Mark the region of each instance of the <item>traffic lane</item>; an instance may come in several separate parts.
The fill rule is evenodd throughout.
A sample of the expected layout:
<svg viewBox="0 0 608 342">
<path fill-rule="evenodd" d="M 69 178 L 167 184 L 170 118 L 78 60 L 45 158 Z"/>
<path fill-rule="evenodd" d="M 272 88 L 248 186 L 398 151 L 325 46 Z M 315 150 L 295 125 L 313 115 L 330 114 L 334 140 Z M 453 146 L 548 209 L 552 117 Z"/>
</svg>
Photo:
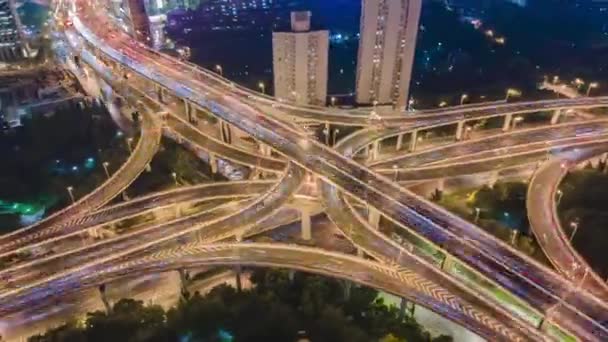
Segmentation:
<svg viewBox="0 0 608 342">
<path fill-rule="evenodd" d="M 395 165 L 402 167 L 413 167 L 433 162 L 446 156 L 460 156 L 460 158 L 465 158 L 472 154 L 504 148 L 512 148 L 519 145 L 536 143 L 539 144 L 546 141 L 552 141 L 569 137 L 580 137 L 602 135 L 608 133 L 608 120 L 597 121 L 537 128 L 494 135 L 480 139 L 472 140 L 426 150 L 380 161 L 370 164 L 370 167 L 381 169 L 387 169 Z"/>
<path fill-rule="evenodd" d="M 463 161 L 462 162 L 441 164 L 427 167 L 421 167 L 413 169 L 407 169 L 375 170 L 378 172 L 398 181 L 410 181 L 425 180 L 448 177 L 452 177 L 469 174 L 473 174 L 513 167 L 514 166 L 539 162 L 547 157 L 547 152 L 552 152 L 556 154 L 590 146 L 594 146 L 602 142 L 608 141 L 608 135 L 591 139 L 577 140 L 565 145 L 553 146 L 546 146 L 546 149 L 540 149 L 512 154 L 508 154 L 482 159 L 473 160 L 469 162 Z"/>
<path fill-rule="evenodd" d="M 241 127 L 246 126 L 244 123 L 243 126 L 237 125 L 241 121 L 237 119 L 239 118 L 231 117 L 232 112 L 239 109 L 244 107 L 232 104 L 232 110 L 227 110 L 227 108 L 222 108 L 222 106 L 218 106 L 219 102 L 215 98 L 213 102 L 209 102 L 205 99 L 206 100 L 202 100 L 202 104 L 205 108 L 208 105 L 210 105 L 212 111 L 221 116 L 228 121 Z M 185 94 L 187 93 L 187 89 L 181 89 L 179 87 L 177 88 L 178 94 L 184 93 Z M 250 126 L 245 130 L 250 132 L 254 134 L 255 130 Z M 274 141 L 281 142 L 281 138 L 279 135 Z M 264 121 L 265 118 L 257 118 L 256 121 Z M 303 143 L 310 143 L 304 139 L 300 142 Z M 262 128 L 268 129 L 273 126 L 267 126 Z M 161 76 L 161 83 L 164 82 L 164 78 Z M 191 98 L 191 100 L 197 101 L 196 98 Z M 283 129 L 285 126 L 277 125 Z M 267 132 L 265 134 L 271 134 L 273 133 Z M 171 85 L 174 83 L 170 82 L 168 83 Z M 277 128 L 276 124 L 273 128 Z M 200 98 L 198 101 L 201 101 Z M 226 98 L 223 99 L 226 100 Z"/>
<path fill-rule="evenodd" d="M 186 124 L 170 116 L 167 119 L 169 126 L 187 140 L 191 141 L 207 150 L 215 152 L 229 160 L 245 165 L 258 167 L 265 170 L 274 171 L 284 170 L 287 162 L 271 158 L 261 157 L 249 151 L 245 151 L 220 142 L 205 135 L 201 132 Z"/>
<path fill-rule="evenodd" d="M 177 220 L 164 224 L 152 223 L 137 231 L 107 240 L 103 240 L 92 245 L 61 253 L 34 263 L 21 266 L 17 269 L 2 272 L 2 287 L 1 294 L 12 289 L 23 287 L 30 283 L 49 277 L 61 271 L 85 265 L 89 262 L 100 259 L 127 249 L 133 248 L 139 245 L 162 239 L 166 235 L 178 232 L 185 227 L 189 227 L 198 223 L 216 219 L 230 214 L 237 209 L 230 203 L 196 215 L 192 217 Z"/>
<path fill-rule="evenodd" d="M 365 219 L 361 217 L 353 207 L 346 202 L 344 198 L 338 195 L 336 187 L 324 183 L 323 192 L 327 209 L 329 215 L 346 235 L 360 248 L 370 255 L 383 262 L 409 268 L 419 275 L 435 284 L 440 284 L 449 291 L 450 296 L 455 295 L 477 308 L 481 308 L 487 314 L 498 319 L 502 322 L 508 322 L 512 326 L 519 326 L 519 330 L 524 331 L 528 330 L 529 335 L 541 339 L 537 330 L 513 315 L 503 311 L 500 305 L 484 298 L 475 293 L 451 275 L 432 265 L 430 261 L 412 254 L 406 246 L 401 246 L 389 239 L 373 227 L 369 226 Z M 389 258 L 390 254 L 394 258 Z"/>
<path fill-rule="evenodd" d="M 163 272 L 168 270 L 215 265 L 231 265 L 238 264 L 269 267 L 286 267 L 354 281 L 399 295 L 429 308 L 447 318 L 463 324 L 483 336 L 491 336 L 495 339 L 509 341 L 513 340 L 522 341 L 532 340 L 528 336 L 514 329 L 510 329 L 503 324 L 491 318 L 486 322 L 481 323 L 468 312 L 453 310 L 421 290 L 413 283 L 412 274 L 409 270 L 403 269 L 395 270 L 363 259 L 350 257 L 340 254 L 326 252 L 315 249 L 292 246 L 270 245 L 243 244 L 239 245 L 210 245 L 170 251 L 165 255 L 160 255 L 155 258 L 117 265 L 96 272 L 83 275 L 80 279 L 66 279 L 63 283 L 72 283 L 77 290 L 93 286 L 111 279 L 117 279 L 126 275 L 140 275 L 152 272 Z M 61 296 L 66 291 L 64 286 L 59 286 L 57 292 L 52 296 Z M 487 325 L 496 327 L 497 331 L 489 333 Z"/>
<path fill-rule="evenodd" d="M 246 205 L 237 213 L 232 212 L 218 218 L 206 218 L 206 222 L 200 217 L 206 213 L 197 214 L 171 223 L 150 228 L 150 230 L 164 233 L 156 239 L 149 238 L 150 234 L 146 235 L 147 240 L 134 242 L 129 249 L 121 248 L 116 250 L 116 252 L 89 262 L 77 268 L 67 270 L 27 284 L 17 289 L 12 289 L 0 294 L 0 298 L 4 298 L 14 296 L 37 286 L 41 287 L 56 279 L 73 273 L 80 274 L 86 271 L 94 272 L 106 263 L 116 262 L 124 258 L 129 258 L 155 250 L 167 243 L 171 243 L 175 240 L 196 232 L 202 228 L 213 232 L 209 239 L 220 240 L 234 235 L 248 228 L 249 223 L 259 221 L 278 210 L 290 197 L 297 189 L 301 183 L 303 176 L 302 170 L 290 164 L 282 180 L 273 186 L 268 192 Z M 127 236 L 121 236 L 113 240 L 124 240 Z M 130 237 L 141 234 L 141 231 L 130 234 Z M 174 231 L 168 230 L 168 226 Z"/>
<path fill-rule="evenodd" d="M 62 234 L 50 239 L 46 239 L 34 244 L 29 244 L 17 247 L 13 250 L 0 255 L 3 260 L 12 258 L 24 247 L 30 248 L 34 246 L 43 246 L 57 241 L 63 238 L 83 231 L 89 228 L 104 224 L 118 219 L 122 219 L 138 215 L 151 210 L 176 204 L 181 203 L 208 198 L 224 198 L 237 195 L 242 194 L 244 186 L 254 194 L 258 194 L 269 188 L 275 181 L 270 181 L 256 180 L 258 181 L 210 183 L 189 187 L 180 188 L 139 198 L 100 210 L 88 215 L 70 220 L 61 231 Z M 0 271 L 0 278 L 2 275 L 2 271 Z"/>
<path fill-rule="evenodd" d="M 81 215 L 90 210 L 96 209 L 110 200 L 129 184 L 138 175 L 142 172 L 157 149 L 160 143 L 160 129 L 156 126 L 154 118 L 148 113 L 143 113 L 141 136 L 130 157 L 110 178 L 92 192 L 71 205 L 35 224 L 18 230 L 14 232 L 0 236 L 0 253 L 5 253 L 21 246 L 58 235 L 65 226 L 66 222 L 72 217 Z M 143 143 L 145 139 L 147 143 Z"/>
</svg>

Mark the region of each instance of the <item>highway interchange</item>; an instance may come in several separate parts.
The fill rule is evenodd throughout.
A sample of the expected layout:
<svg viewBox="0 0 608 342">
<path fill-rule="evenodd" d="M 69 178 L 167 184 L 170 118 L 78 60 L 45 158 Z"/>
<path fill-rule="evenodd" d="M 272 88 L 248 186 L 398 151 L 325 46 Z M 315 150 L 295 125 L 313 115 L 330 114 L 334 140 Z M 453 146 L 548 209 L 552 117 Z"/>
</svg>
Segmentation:
<svg viewBox="0 0 608 342">
<path fill-rule="evenodd" d="M 151 224 L 106 240 L 34 260 L 27 260 L 0 272 L 0 314 L 11 315 L 34 303 L 40 304 L 76 290 L 105 283 L 122 276 L 208 265 L 239 264 L 295 268 L 348 279 L 403 296 L 467 327 L 490 340 L 534 340 L 559 339 L 553 326 L 581 340 L 607 340 L 606 322 L 608 318 L 604 283 L 590 282 L 593 276 L 560 275 L 461 219 L 399 185 L 538 163 L 541 158 L 550 157 L 541 170 L 554 170 L 563 150 L 582 157 L 605 146 L 608 123 L 603 120 L 570 122 L 505 132 L 411 153 L 400 147 L 378 149 L 378 142 L 415 137 L 421 131 L 452 124 L 460 132 L 466 122 L 502 116 L 509 125 L 514 116 L 549 111 L 607 106 L 608 98 L 601 97 L 514 103 L 492 103 L 382 116 L 379 120 L 359 111 L 293 106 L 239 87 L 210 72 L 147 49 L 118 31 L 96 32 L 87 20 L 112 24 L 95 5 L 80 1 L 78 9 L 69 2 L 57 3 L 74 24 L 74 29 L 65 29 L 66 46 L 80 56 L 90 70 L 134 106 L 142 107 L 141 136 L 130 160 L 103 185 L 83 199 L 41 223 L 0 238 L 0 257 L 8 257 L 33 246 L 43 247 L 103 224 L 162 207 L 206 199 L 233 199 L 238 203 L 228 202 L 188 216 Z M 164 131 L 171 130 L 184 140 L 228 161 L 277 174 L 268 179 L 202 185 L 152 195 L 105 209 L 96 210 L 121 192 L 142 172 L 158 147 L 161 122 Z M 218 242 L 241 240 L 251 227 L 276 213 L 301 190 L 308 177 L 314 177 L 321 190 L 321 200 L 329 217 L 368 259 L 293 245 Z M 404 246 L 379 232 L 371 217 L 374 212 L 419 238 L 434 245 L 442 253 L 501 290 L 511 293 L 535 318 L 519 314 L 497 302 L 490 292 L 476 287 L 446 267 L 438 265 L 411 246 Z M 233 146 L 193 125 L 183 115 L 193 109 L 202 110 L 243 131 L 275 152 L 270 154 Z M 364 126 L 331 148 L 317 141 L 300 123 L 327 125 Z M 552 248 L 542 244 L 559 271 L 564 270 L 559 258 L 552 259 Z M 553 198 L 550 193 L 534 203 L 551 206 Z M 585 275 L 593 271 L 578 258 Z M 183 112 L 170 103 L 185 101 Z M 130 69 L 130 79 L 126 83 L 121 74 Z M 562 230 L 545 228 L 553 236 Z M 181 238 L 187 241 L 183 246 L 175 242 Z"/>
</svg>

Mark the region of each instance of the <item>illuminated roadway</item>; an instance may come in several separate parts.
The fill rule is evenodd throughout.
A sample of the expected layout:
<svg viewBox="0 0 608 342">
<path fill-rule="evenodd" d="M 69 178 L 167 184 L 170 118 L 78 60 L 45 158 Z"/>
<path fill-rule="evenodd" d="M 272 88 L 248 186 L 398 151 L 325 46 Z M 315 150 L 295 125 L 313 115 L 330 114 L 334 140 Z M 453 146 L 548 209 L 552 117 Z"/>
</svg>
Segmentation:
<svg viewBox="0 0 608 342">
<path fill-rule="evenodd" d="M 581 283 L 585 288 L 604 300 L 608 300 L 608 285 L 591 268 L 582 256 L 578 254 L 571 244 L 570 239 L 565 233 L 561 226 L 559 217 L 557 213 L 556 195 L 560 182 L 567 173 L 579 163 L 608 151 L 608 143 L 597 148 L 574 151 L 549 160 L 542 165 L 535 174 L 530 184 L 526 200 L 530 224 L 539 244 L 553 265 L 570 279 Z"/>
<path fill-rule="evenodd" d="M 76 217 L 92 211 L 107 203 L 127 188 L 148 165 L 158 149 L 160 144 L 161 132 L 160 125 L 157 118 L 145 109 L 141 116 L 141 135 L 131 155 L 125 163 L 106 181 L 92 192 L 64 209 L 35 224 L 8 234 L 0 236 L 0 255 L 24 245 L 62 234 L 66 222 Z"/>
<path fill-rule="evenodd" d="M 445 247 L 451 254 L 468 261 L 473 266 L 487 274 L 488 269 L 494 269 L 492 276 L 504 287 L 520 295 L 525 295 L 533 305 L 544 311 L 551 308 L 553 315 L 551 320 L 581 336 L 587 336 L 599 327 L 584 317 L 567 318 L 573 308 L 560 304 L 574 300 L 568 296 L 573 290 L 571 286 L 556 275 L 484 233 L 472 225 L 440 209 L 383 178 L 320 145 L 298 130 L 262 115 L 253 109 L 240 103 L 227 95 L 203 95 L 207 92 L 214 94 L 214 89 L 184 77 L 178 68 L 157 68 L 153 70 L 143 68 L 139 61 L 119 57 L 121 53 L 106 45 L 101 48 L 113 58 L 118 58 L 123 64 L 154 80 L 180 97 L 186 98 L 270 145 L 280 152 L 321 177 L 361 199 L 365 199 L 388 217 L 415 230 L 438 244 L 449 242 L 449 248 Z M 591 316 L 601 315 L 603 308 L 586 295 L 579 296 L 574 304 Z M 576 328 L 586 321 L 592 324 L 584 328 Z M 79 30 L 84 30 L 75 17 L 75 25 L 80 25 Z M 462 255 L 466 249 L 469 255 Z M 200 89 L 193 93 L 194 88 Z M 543 105 L 545 109 L 551 106 Z"/>
<path fill-rule="evenodd" d="M 382 177 L 319 144 L 300 130 L 259 114 L 256 110 L 240 103 L 227 95 L 220 95 L 205 84 L 182 77 L 178 69 L 159 68 L 154 71 L 142 68 L 141 62 L 120 58 L 123 63 L 170 89 L 181 97 L 187 98 L 270 145 L 289 159 L 317 174 L 320 178 L 359 199 L 367 202 L 402 226 L 409 227 L 440 245 L 450 253 L 459 257 L 478 269 L 483 269 L 485 274 L 495 271 L 494 279 L 504 287 L 516 293 L 523 288 L 531 293 L 527 300 L 542 311 L 551 308 L 554 316 L 549 319 L 579 336 L 592 340 L 602 335 L 593 336 L 593 323 L 585 317 L 568 316 L 573 314 L 573 308 L 563 305 L 554 305 L 572 299 L 563 297 L 573 291 L 568 284 L 551 272 L 530 261 L 507 246 L 488 236 L 472 225 L 438 208 Z M 577 307 L 587 313 L 593 315 L 598 303 L 584 294 L 578 298 Z M 403 257 L 401 250 L 398 255 L 389 255 L 384 258 L 399 263 Z M 108 47 L 102 47 L 106 52 L 117 56 L 117 52 Z M 456 252 L 466 250 L 470 253 L 469 257 Z M 204 94 L 211 93 L 201 98 L 198 94 Z M 544 287 L 537 289 L 535 283 Z M 370 255 L 378 250 L 372 249 Z M 179 79 L 179 85 L 173 81 Z M 586 102 L 585 106 L 594 106 Z"/>
</svg>

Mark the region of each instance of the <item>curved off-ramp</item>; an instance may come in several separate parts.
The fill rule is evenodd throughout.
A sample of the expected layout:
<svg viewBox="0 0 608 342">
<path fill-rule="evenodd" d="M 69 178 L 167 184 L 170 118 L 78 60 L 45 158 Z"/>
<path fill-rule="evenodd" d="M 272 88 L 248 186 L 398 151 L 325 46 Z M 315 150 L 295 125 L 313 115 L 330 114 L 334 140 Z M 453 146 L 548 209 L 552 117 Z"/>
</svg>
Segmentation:
<svg viewBox="0 0 608 342">
<path fill-rule="evenodd" d="M 579 149 L 549 160 L 542 164 L 533 177 L 528 190 L 526 204 L 531 228 L 539 244 L 553 265 L 563 274 L 578 287 L 592 292 L 599 298 L 608 301 L 608 286 L 603 279 L 596 274 L 586 261 L 573 247 L 562 227 L 557 212 L 557 206 L 555 200 L 559 185 L 564 177 L 581 162 L 604 153 L 608 151 L 608 143 L 598 143 L 593 147 Z"/>
</svg>

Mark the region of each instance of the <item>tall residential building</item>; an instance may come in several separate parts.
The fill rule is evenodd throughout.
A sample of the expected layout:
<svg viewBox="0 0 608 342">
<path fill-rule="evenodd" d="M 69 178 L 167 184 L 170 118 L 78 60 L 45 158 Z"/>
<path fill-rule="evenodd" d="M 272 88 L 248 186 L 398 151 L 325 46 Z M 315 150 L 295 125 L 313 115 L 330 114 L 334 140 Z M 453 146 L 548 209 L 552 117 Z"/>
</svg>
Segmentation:
<svg viewBox="0 0 608 342">
<path fill-rule="evenodd" d="M 131 23 L 132 33 L 137 40 L 144 43 L 148 44 L 152 44 L 150 34 L 151 36 L 150 27 L 150 21 L 146 11 L 144 0 L 126 0 L 128 15 Z"/>
<path fill-rule="evenodd" d="M 7 62 L 15 61 L 23 58 L 28 55 L 27 49 L 27 44 L 25 43 L 21 28 L 21 24 L 15 6 L 14 0 L 0 0 L 0 61 Z"/>
<path fill-rule="evenodd" d="M 324 105 L 326 101 L 327 91 L 328 65 L 329 32 L 325 30 L 317 31 L 310 31 L 310 12 L 291 12 L 291 32 L 273 32 L 273 64 L 275 97 L 299 104 L 307 104 Z"/>
<path fill-rule="evenodd" d="M 356 102 L 363 104 L 368 104 L 376 102 L 380 104 L 392 104 L 401 109 L 405 107 L 408 99 L 412 68 L 414 57 L 422 0 L 363 0 L 360 27 L 360 42 L 358 54 L 356 88 Z"/>
</svg>

